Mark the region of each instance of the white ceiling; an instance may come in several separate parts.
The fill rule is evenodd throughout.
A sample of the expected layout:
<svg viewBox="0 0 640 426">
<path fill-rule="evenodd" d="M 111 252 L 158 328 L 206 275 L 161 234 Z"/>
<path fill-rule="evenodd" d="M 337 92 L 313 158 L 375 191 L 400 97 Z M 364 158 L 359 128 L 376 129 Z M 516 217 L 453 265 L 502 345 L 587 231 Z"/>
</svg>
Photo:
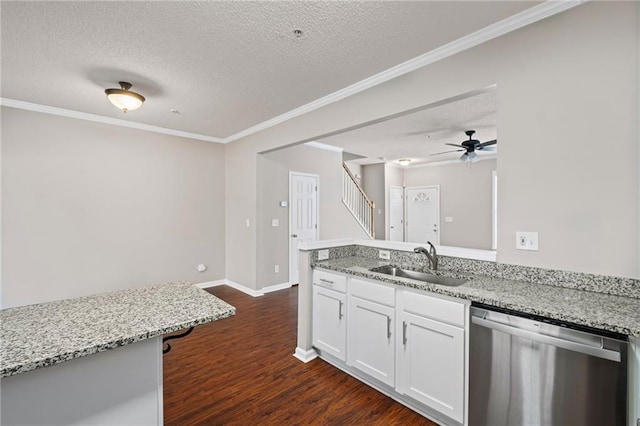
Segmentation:
<svg viewBox="0 0 640 426">
<path fill-rule="evenodd" d="M 459 144 L 468 139 L 465 130 L 475 130 L 473 137 L 481 142 L 497 139 L 497 94 L 494 88 L 487 91 L 440 102 L 436 105 L 426 105 L 422 110 L 384 120 L 326 138 L 317 141 L 321 143 L 343 148 L 345 152 L 363 157 L 353 161 L 359 164 L 372 164 L 384 162 L 395 162 L 402 158 L 410 159 L 412 167 L 419 164 L 457 160 L 464 152 L 453 152 L 441 155 L 431 156 L 433 154 L 455 150 L 457 149 L 445 143 Z M 498 144 L 493 151 L 477 151 L 479 157 L 496 158 Z"/>
<path fill-rule="evenodd" d="M 479 1 L 455 2 L 414 1 L 390 2 L 375 1 L 267 2 L 206 2 L 184 1 L 152 2 L 56 2 L 3 1 L 1 5 L 2 67 L 1 94 L 3 101 L 14 100 L 66 109 L 223 139 L 326 96 L 390 68 L 532 7 L 541 2 Z M 122 80 L 129 81 L 148 100 L 142 108 L 124 115 L 107 101 L 103 90 Z M 298 28 L 304 31 L 302 38 L 296 38 L 292 31 Z M 170 109 L 178 109 L 182 114 L 171 114 Z"/>
</svg>

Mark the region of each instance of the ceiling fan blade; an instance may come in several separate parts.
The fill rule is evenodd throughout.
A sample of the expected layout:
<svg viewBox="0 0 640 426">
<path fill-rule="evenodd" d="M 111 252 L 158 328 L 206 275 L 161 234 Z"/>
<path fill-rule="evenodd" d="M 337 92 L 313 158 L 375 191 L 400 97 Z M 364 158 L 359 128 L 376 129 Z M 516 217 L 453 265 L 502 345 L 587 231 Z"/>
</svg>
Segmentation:
<svg viewBox="0 0 640 426">
<path fill-rule="evenodd" d="M 497 140 L 492 140 L 479 144 L 476 148 L 476 149 L 481 148 L 487 147 L 488 146 L 495 145 L 497 144 Z"/>
<path fill-rule="evenodd" d="M 488 146 L 486 147 L 480 147 L 476 149 L 476 151 L 489 152 L 494 152 L 496 151 L 496 147 L 494 146 Z"/>
<path fill-rule="evenodd" d="M 432 154 L 429 156 L 433 156 L 437 155 L 450 153 L 454 152 L 458 152 L 465 151 L 464 149 L 459 149 L 461 150 L 455 150 L 443 152 Z"/>
<path fill-rule="evenodd" d="M 450 143 L 445 143 L 445 145 L 454 146 L 460 148 L 464 148 L 463 145 L 454 144 Z"/>
</svg>

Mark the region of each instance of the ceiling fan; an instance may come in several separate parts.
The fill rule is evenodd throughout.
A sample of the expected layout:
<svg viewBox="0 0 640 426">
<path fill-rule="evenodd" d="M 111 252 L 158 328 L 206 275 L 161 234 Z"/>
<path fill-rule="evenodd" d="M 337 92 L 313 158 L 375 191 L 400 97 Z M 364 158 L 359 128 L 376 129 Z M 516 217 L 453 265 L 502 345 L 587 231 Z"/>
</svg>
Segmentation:
<svg viewBox="0 0 640 426">
<path fill-rule="evenodd" d="M 437 153 L 431 155 L 439 155 L 454 152 L 460 152 L 465 151 L 459 159 L 465 163 L 470 162 L 475 162 L 479 160 L 476 151 L 492 151 L 496 148 L 492 146 L 497 144 L 497 139 L 487 141 L 482 143 L 472 137 L 476 130 L 468 130 L 464 132 L 470 139 L 463 141 L 460 145 L 448 143 L 444 144 L 461 148 L 461 149 Z"/>
</svg>

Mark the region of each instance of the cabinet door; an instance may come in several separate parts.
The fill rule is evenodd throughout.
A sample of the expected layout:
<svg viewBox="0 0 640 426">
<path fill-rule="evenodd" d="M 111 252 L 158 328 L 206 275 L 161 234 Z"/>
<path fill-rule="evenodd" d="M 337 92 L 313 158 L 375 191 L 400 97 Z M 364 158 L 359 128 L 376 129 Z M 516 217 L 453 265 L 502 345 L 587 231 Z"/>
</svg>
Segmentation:
<svg viewBox="0 0 640 426">
<path fill-rule="evenodd" d="M 321 350 L 334 356 L 342 361 L 346 361 L 346 319 L 345 314 L 346 306 L 346 295 L 338 292 L 314 285 L 313 288 L 313 342 L 314 346 Z"/>
<path fill-rule="evenodd" d="M 348 302 L 348 354 L 347 363 L 380 381 L 391 386 L 395 386 L 395 344 L 394 319 L 395 309 L 349 295 Z"/>
<path fill-rule="evenodd" d="M 460 328 L 408 313 L 403 311 L 399 316 L 398 374 L 399 374 L 397 390 L 444 414 L 457 421 L 462 422 L 464 410 L 464 330 Z"/>
</svg>

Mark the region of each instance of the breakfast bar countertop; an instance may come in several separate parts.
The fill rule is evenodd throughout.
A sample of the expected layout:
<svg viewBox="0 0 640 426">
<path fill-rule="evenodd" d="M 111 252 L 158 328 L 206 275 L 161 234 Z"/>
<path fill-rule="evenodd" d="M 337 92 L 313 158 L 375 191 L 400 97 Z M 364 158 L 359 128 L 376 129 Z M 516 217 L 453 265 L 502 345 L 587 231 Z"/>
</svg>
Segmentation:
<svg viewBox="0 0 640 426">
<path fill-rule="evenodd" d="M 350 256 L 330 260 L 313 262 L 312 266 L 426 291 L 522 312 L 638 337 L 640 333 L 640 298 L 625 297 L 531 282 L 456 272 L 449 275 L 460 277 L 465 276 L 471 278 L 465 284 L 455 287 L 432 284 L 412 279 L 398 277 L 370 271 L 371 268 L 389 264 L 390 262 L 356 256 Z"/>
<path fill-rule="evenodd" d="M 176 282 L 146 287 L 5 309 L 0 311 L 0 377 L 10 376 L 141 341 L 179 330 L 222 319 L 236 314 L 234 307 L 188 282 Z"/>
</svg>

